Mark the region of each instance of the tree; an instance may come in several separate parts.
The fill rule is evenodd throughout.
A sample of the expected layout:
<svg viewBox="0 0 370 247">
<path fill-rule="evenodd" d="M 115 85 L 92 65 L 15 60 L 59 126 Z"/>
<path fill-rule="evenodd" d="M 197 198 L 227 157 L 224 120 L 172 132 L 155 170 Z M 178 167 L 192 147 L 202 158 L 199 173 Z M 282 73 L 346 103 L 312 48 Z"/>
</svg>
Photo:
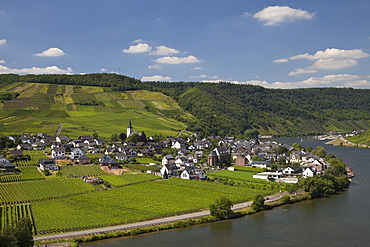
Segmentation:
<svg viewBox="0 0 370 247">
<path fill-rule="evenodd" d="M 26 247 L 33 246 L 32 224 L 29 218 L 27 217 L 23 217 L 25 218 L 20 218 L 19 220 L 14 222 L 11 224 L 5 225 L 5 227 L 1 229 L 0 234 L 0 247 L 18 246 L 22 247 Z"/>
<path fill-rule="evenodd" d="M 293 147 L 298 151 L 302 150 L 304 148 L 299 144 L 297 143 L 293 143 L 292 146 Z"/>
<path fill-rule="evenodd" d="M 93 140 L 94 139 L 98 139 L 99 136 L 97 132 L 94 131 L 92 135 Z"/>
<path fill-rule="evenodd" d="M 220 197 L 220 198 L 216 200 L 214 204 L 210 205 L 210 211 L 211 215 L 221 220 L 230 218 L 233 214 L 233 212 L 231 209 L 233 205 L 230 199 L 225 197 Z"/>
<path fill-rule="evenodd" d="M 312 154 L 313 153 L 317 155 L 322 158 L 325 158 L 327 153 L 325 149 L 323 148 L 325 147 L 319 146 L 315 149 L 317 150 L 312 150 Z"/>
<path fill-rule="evenodd" d="M 252 161 L 264 161 L 264 159 L 256 155 L 252 157 Z"/>
<path fill-rule="evenodd" d="M 125 141 L 127 137 L 126 133 L 123 133 L 123 132 L 119 134 L 119 138 L 123 143 Z"/>
<path fill-rule="evenodd" d="M 16 159 L 16 157 L 12 154 L 10 154 L 6 156 L 6 159 L 10 161 L 10 162 L 14 162 Z"/>
<path fill-rule="evenodd" d="M 111 141 L 114 142 L 116 142 L 120 140 L 117 134 L 113 134 L 111 137 Z"/>
<path fill-rule="evenodd" d="M 264 206 L 265 200 L 265 199 L 261 194 L 257 194 L 254 198 L 254 200 L 251 206 L 253 210 L 258 211 L 256 212 L 263 210 L 265 205 Z"/>
<path fill-rule="evenodd" d="M 244 131 L 244 135 L 247 140 L 254 139 L 258 139 L 259 134 L 260 134 L 257 130 L 251 129 L 247 129 Z"/>
</svg>

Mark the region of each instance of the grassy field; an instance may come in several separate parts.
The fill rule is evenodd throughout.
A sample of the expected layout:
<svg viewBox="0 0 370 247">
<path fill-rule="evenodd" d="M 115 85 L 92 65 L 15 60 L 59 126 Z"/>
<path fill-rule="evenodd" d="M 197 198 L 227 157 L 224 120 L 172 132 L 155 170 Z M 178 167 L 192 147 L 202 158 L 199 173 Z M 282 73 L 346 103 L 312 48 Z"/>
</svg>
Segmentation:
<svg viewBox="0 0 370 247">
<path fill-rule="evenodd" d="M 184 124 L 176 120 L 171 116 L 183 116 L 190 119 L 192 116 L 184 112 L 173 99 L 160 93 L 141 90 L 125 92 L 105 92 L 102 87 L 64 85 L 33 83 L 17 83 L 1 88 L 1 91 L 13 91 L 21 93 L 18 98 L 5 102 L 0 107 L 0 133 L 4 134 L 35 133 L 42 131 L 54 136 L 61 124 L 63 133 L 73 138 L 83 135 L 90 135 L 95 131 L 103 138 L 110 138 L 112 134 L 118 134 L 126 131 L 127 124 L 130 119 L 136 132 L 146 131 L 147 136 L 161 134 L 165 136 L 174 136 L 187 127 Z"/>
</svg>

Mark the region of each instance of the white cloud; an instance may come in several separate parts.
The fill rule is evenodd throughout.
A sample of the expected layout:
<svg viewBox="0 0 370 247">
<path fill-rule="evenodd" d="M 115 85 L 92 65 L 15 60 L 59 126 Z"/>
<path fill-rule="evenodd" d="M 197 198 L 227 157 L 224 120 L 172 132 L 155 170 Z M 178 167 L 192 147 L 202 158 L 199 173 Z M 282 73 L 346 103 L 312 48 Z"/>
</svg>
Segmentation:
<svg viewBox="0 0 370 247">
<path fill-rule="evenodd" d="M 5 63 L 7 61 L 3 60 L 0 60 L 0 63 Z"/>
<path fill-rule="evenodd" d="M 313 60 L 324 59 L 356 59 L 365 58 L 370 56 L 370 54 L 369 54 L 365 52 L 361 49 L 346 50 L 333 48 L 328 48 L 324 51 L 318 51 L 313 55 L 311 55 L 307 53 L 294 56 L 293 56 L 289 58 L 290 60 L 303 59 Z"/>
<path fill-rule="evenodd" d="M 176 49 L 168 47 L 161 45 L 162 46 L 157 46 L 155 51 L 150 54 L 154 55 L 158 55 L 163 56 L 177 54 L 181 52 L 177 50 Z"/>
<path fill-rule="evenodd" d="M 366 86 L 366 80 L 361 80 L 361 77 L 356 75 L 344 74 L 337 74 L 335 75 L 328 75 L 321 77 L 311 77 L 307 79 L 302 81 L 290 82 L 275 82 L 271 84 L 268 85 L 268 87 L 273 88 L 306 88 L 310 87 L 331 86 L 342 86 L 340 87 L 347 86 L 351 86 L 349 85 L 356 86 Z"/>
<path fill-rule="evenodd" d="M 141 78 L 141 81 L 168 81 L 172 79 L 173 78 L 166 76 L 157 75 L 153 76 L 145 76 Z"/>
<path fill-rule="evenodd" d="M 155 64 L 153 65 L 149 65 L 148 68 L 151 69 L 161 69 L 161 66 L 159 64 Z"/>
<path fill-rule="evenodd" d="M 321 69 L 330 70 L 335 69 L 339 69 L 351 67 L 355 66 L 358 64 L 357 60 L 353 59 L 320 59 L 316 61 L 315 61 L 313 65 L 309 66 L 310 68 Z"/>
<path fill-rule="evenodd" d="M 353 81 L 345 82 L 344 86 L 345 85 L 347 87 L 370 87 L 370 81 L 368 80 L 359 80 L 357 81 Z"/>
<path fill-rule="evenodd" d="M 283 59 L 279 59 L 272 61 L 275 63 L 283 63 L 288 61 L 289 60 L 285 58 Z"/>
<path fill-rule="evenodd" d="M 266 86 L 270 84 L 266 81 L 255 80 L 243 81 L 237 81 L 219 80 L 204 80 L 201 82 L 210 83 L 216 83 L 225 82 L 234 84 L 245 85 L 251 85 Z"/>
<path fill-rule="evenodd" d="M 254 14 L 253 17 L 263 22 L 265 26 L 270 26 L 279 25 L 282 23 L 287 22 L 291 22 L 299 20 L 308 20 L 313 19 L 315 15 L 314 13 L 310 13 L 304 10 L 298 9 L 294 9 L 287 6 L 270 6 Z"/>
<path fill-rule="evenodd" d="M 292 71 L 287 74 L 291 76 L 302 74 L 311 73 L 316 73 L 317 71 L 317 70 L 306 68 L 299 68 L 295 69 Z"/>
<path fill-rule="evenodd" d="M 6 39 L 1 39 L 0 41 L 0 45 L 2 45 L 6 44 L 7 40 L 6 42 Z"/>
<path fill-rule="evenodd" d="M 61 69 L 56 66 L 50 66 L 42 68 L 38 67 L 26 68 L 16 69 L 12 69 L 8 67 L 1 65 L 0 66 L 0 74 L 12 73 L 19 74 L 69 74 L 73 72 L 73 70 L 69 67 L 66 69 Z"/>
<path fill-rule="evenodd" d="M 313 64 L 304 68 L 297 68 L 287 74 L 289 75 L 295 75 L 307 73 L 316 73 L 319 69 L 329 70 L 342 69 L 352 67 L 358 65 L 358 59 L 369 57 L 370 55 L 361 49 L 356 49 L 348 50 L 332 48 L 328 48 L 323 51 L 318 51 L 312 55 L 308 53 L 301 54 L 297 55 L 284 59 L 278 59 L 282 61 L 304 59 L 314 61 Z M 277 60 L 273 61 L 276 62 Z"/>
<path fill-rule="evenodd" d="M 172 57 L 168 56 L 159 58 L 154 61 L 161 64 L 185 64 L 196 63 L 200 62 L 200 60 L 194 56 L 190 55 L 191 56 L 183 57 Z"/>
<path fill-rule="evenodd" d="M 104 68 L 103 68 L 99 70 L 101 71 L 99 72 L 104 72 L 108 70 Z"/>
<path fill-rule="evenodd" d="M 139 39 L 132 41 L 132 43 L 141 43 L 146 42 L 142 39 Z"/>
<path fill-rule="evenodd" d="M 45 57 L 55 57 L 64 56 L 65 54 L 66 53 L 62 50 L 58 48 L 50 48 L 40 53 L 36 54 L 34 54 L 34 56 Z"/>
<path fill-rule="evenodd" d="M 202 70 L 204 68 L 197 66 L 199 67 L 194 67 L 191 69 L 196 70 Z"/>
<path fill-rule="evenodd" d="M 132 45 L 127 49 L 123 49 L 122 52 L 126 53 L 130 53 L 134 54 L 139 53 L 143 53 L 150 52 L 152 48 L 147 44 L 145 43 L 139 43 L 136 45 Z"/>
<path fill-rule="evenodd" d="M 215 83 L 226 82 L 234 84 L 247 85 L 255 85 L 262 86 L 266 88 L 278 88 L 282 89 L 299 88 L 325 87 L 351 87 L 366 88 L 370 87 L 370 76 L 362 76 L 347 74 L 331 74 L 333 75 L 328 75 L 320 77 L 311 77 L 307 79 L 301 81 L 283 82 L 276 82 L 270 83 L 266 81 L 258 80 L 239 81 L 211 80 L 204 80 L 201 82 L 211 83 Z"/>
</svg>

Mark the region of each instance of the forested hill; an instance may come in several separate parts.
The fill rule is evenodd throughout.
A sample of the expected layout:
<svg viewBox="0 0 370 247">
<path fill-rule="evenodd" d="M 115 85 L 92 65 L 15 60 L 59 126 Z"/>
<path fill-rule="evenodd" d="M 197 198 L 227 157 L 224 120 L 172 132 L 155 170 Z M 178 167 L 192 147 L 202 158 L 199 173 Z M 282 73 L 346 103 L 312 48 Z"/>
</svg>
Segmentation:
<svg viewBox="0 0 370 247">
<path fill-rule="evenodd" d="M 143 89 L 162 92 L 174 98 L 182 108 L 194 115 L 198 119 L 187 123 L 189 130 L 198 132 L 207 135 L 242 135 L 249 132 L 253 129 L 257 130 L 262 134 L 278 134 L 285 135 L 322 133 L 328 131 L 350 131 L 356 129 L 370 129 L 370 90 L 346 88 L 320 88 L 298 89 L 267 89 L 259 86 L 245 85 L 239 85 L 227 83 L 171 82 L 145 82 L 129 77 L 113 74 L 89 74 L 85 75 L 0 75 L 0 83 L 11 83 L 17 81 L 79 85 L 103 86 L 108 91 L 119 91 Z"/>
<path fill-rule="evenodd" d="M 284 90 L 280 89 L 267 89 L 259 86 L 245 85 L 237 85 L 229 83 L 164 83 L 158 82 L 149 84 L 166 92 L 175 98 L 184 109 L 191 112 L 199 121 L 192 128 L 198 130 L 205 129 L 207 134 L 218 133 L 222 135 L 229 135 L 233 133 L 241 133 L 248 129 L 256 129 L 265 134 L 311 134 L 329 131 L 349 131 L 353 129 L 370 129 L 370 90 L 363 90 L 348 88 L 317 88 Z"/>
</svg>

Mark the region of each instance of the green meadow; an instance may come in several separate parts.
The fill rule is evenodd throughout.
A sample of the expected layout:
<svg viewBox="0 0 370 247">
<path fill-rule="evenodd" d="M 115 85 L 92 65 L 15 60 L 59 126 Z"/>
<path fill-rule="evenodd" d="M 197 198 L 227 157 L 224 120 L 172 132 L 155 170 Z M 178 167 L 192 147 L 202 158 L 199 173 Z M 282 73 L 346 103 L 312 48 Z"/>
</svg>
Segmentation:
<svg viewBox="0 0 370 247">
<path fill-rule="evenodd" d="M 61 134 L 65 134 L 73 138 L 83 135 L 90 135 L 94 132 L 98 133 L 100 138 L 110 138 L 112 134 L 118 134 L 126 131 L 127 124 L 130 119 L 136 132 L 144 131 L 147 136 L 159 134 L 166 136 L 174 136 L 187 127 L 176 119 L 194 118 L 189 114 L 184 112 L 173 99 L 161 93 L 142 90 L 119 92 L 105 92 L 106 88 L 100 87 L 47 84 L 41 83 L 22 83 L 18 82 L 1 88 L 1 92 L 17 92 L 21 94 L 17 98 L 0 104 L 0 133 L 7 135 L 12 134 L 45 132 L 50 135 L 55 135 L 61 126 Z"/>
</svg>

